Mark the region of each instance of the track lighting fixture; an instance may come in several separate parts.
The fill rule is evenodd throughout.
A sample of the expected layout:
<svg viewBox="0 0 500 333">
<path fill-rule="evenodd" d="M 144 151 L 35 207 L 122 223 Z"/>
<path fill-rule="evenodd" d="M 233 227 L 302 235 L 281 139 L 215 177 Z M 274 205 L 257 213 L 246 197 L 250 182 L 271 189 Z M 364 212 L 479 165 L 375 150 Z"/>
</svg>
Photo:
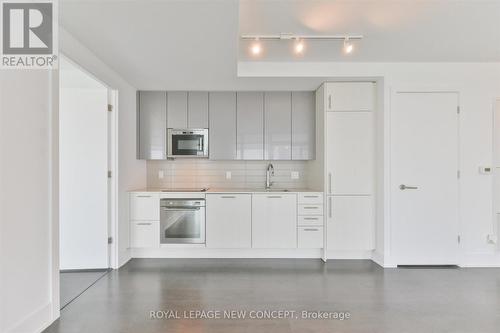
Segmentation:
<svg viewBox="0 0 500 333">
<path fill-rule="evenodd" d="M 252 54 L 252 55 L 257 56 L 261 54 L 262 50 L 262 48 L 258 36 L 252 44 L 250 49 Z"/>
<path fill-rule="evenodd" d="M 345 38 L 343 48 L 345 53 L 348 54 L 352 53 L 354 47 L 352 43 L 349 38 Z"/>
<path fill-rule="evenodd" d="M 296 54 L 303 54 L 305 46 L 303 40 L 296 38 L 294 46 L 294 50 Z"/>
<path fill-rule="evenodd" d="M 359 40 L 363 39 L 363 35 L 295 35 L 288 33 L 281 33 L 278 35 L 242 35 L 239 37 L 243 40 L 254 40 L 250 46 L 250 53 L 254 56 L 259 56 L 262 52 L 261 40 L 278 41 L 285 41 L 294 40 L 294 45 L 293 50 L 298 55 L 303 54 L 305 50 L 305 40 L 326 41 L 343 41 L 343 50 L 345 54 L 351 54 L 354 50 L 353 40 Z"/>
</svg>

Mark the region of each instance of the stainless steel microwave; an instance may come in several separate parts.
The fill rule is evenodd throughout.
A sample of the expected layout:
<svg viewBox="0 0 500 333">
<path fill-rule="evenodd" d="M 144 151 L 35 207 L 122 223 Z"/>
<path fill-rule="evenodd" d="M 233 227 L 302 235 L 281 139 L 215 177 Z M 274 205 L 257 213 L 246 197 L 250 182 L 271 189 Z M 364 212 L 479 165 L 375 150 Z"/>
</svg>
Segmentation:
<svg viewBox="0 0 500 333">
<path fill-rule="evenodd" d="M 168 146 L 167 156 L 172 158 L 179 157 L 208 157 L 208 129 L 175 129 L 169 128 L 167 131 L 167 148 Z"/>
</svg>

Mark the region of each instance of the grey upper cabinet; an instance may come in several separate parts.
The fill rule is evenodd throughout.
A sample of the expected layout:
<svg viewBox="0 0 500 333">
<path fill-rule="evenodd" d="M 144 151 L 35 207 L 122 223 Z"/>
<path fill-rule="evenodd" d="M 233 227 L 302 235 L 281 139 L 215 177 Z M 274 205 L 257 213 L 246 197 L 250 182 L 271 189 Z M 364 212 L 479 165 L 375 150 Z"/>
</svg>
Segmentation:
<svg viewBox="0 0 500 333">
<path fill-rule="evenodd" d="M 167 128 L 209 128 L 209 155 L 211 160 L 315 160 L 315 112 L 315 93 L 307 91 L 294 92 L 182 92 L 139 91 L 137 99 L 137 159 L 166 159 L 167 135 Z"/>
<path fill-rule="evenodd" d="M 311 160 L 315 159 L 315 132 L 316 128 L 315 123 L 315 96 L 314 92 L 306 91 L 304 92 L 292 92 L 292 123 L 292 160 Z"/>
<path fill-rule="evenodd" d="M 264 125 L 265 129 L 264 142 L 264 160 L 291 160 L 292 156 L 291 151 L 292 140 L 291 117 L 291 113 L 292 109 L 291 104 L 291 92 L 266 92 L 264 96 L 264 110 L 265 118 Z"/>
<path fill-rule="evenodd" d="M 243 160 L 263 160 L 264 154 L 264 113 L 263 92 L 237 92 L 237 154 L 236 158 Z"/>
<path fill-rule="evenodd" d="M 236 159 L 236 144 L 237 140 L 236 135 L 236 92 L 214 92 L 209 94 L 209 155 L 211 160 L 232 160 Z"/>
<path fill-rule="evenodd" d="M 137 95 L 138 100 L 137 121 L 137 158 L 150 160 L 161 159 L 166 159 L 166 137 L 167 121 L 166 123 L 167 99 L 166 92 L 152 91 L 140 91 Z"/>
<path fill-rule="evenodd" d="M 167 92 L 167 122 L 169 128 L 187 128 L 188 124 L 188 92 Z"/>
<path fill-rule="evenodd" d="M 187 128 L 208 128 L 209 108 L 209 96 L 208 92 L 189 92 L 188 95 Z"/>
</svg>

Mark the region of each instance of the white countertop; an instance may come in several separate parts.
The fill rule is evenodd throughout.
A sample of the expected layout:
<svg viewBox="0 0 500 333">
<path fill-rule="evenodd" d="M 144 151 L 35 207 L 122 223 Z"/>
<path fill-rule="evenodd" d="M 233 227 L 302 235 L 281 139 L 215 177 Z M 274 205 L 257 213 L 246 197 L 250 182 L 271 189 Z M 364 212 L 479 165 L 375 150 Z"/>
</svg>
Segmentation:
<svg viewBox="0 0 500 333">
<path fill-rule="evenodd" d="M 277 188 L 275 189 L 271 189 L 269 192 L 262 188 L 253 189 L 249 188 L 211 188 L 204 192 L 195 191 L 191 192 L 187 191 L 178 192 L 172 191 L 163 191 L 159 188 L 147 188 L 143 189 L 132 190 L 128 192 L 143 192 L 166 193 L 263 193 L 267 194 L 272 193 L 292 193 L 315 192 L 323 192 L 318 190 L 308 189 L 297 189 L 281 190 Z"/>
</svg>

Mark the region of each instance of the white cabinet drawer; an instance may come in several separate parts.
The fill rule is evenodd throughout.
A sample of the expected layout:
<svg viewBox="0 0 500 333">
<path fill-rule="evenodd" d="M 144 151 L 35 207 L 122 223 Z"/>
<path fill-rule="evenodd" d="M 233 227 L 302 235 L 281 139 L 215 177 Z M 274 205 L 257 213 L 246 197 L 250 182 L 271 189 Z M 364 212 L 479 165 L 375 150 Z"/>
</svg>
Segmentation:
<svg viewBox="0 0 500 333">
<path fill-rule="evenodd" d="M 160 211 L 159 206 L 159 195 L 156 193 L 140 192 L 130 193 L 130 220 L 135 221 L 133 220 L 150 221 L 152 220 L 157 221 L 160 219 L 159 215 Z"/>
<path fill-rule="evenodd" d="M 323 216 L 317 215 L 319 216 L 298 216 L 298 226 L 323 226 Z"/>
<path fill-rule="evenodd" d="M 302 205 L 302 204 L 298 206 L 298 215 L 323 215 L 323 205 L 321 204 L 312 204 Z"/>
<path fill-rule="evenodd" d="M 298 203 L 301 204 L 323 204 L 323 193 L 321 192 L 313 192 L 309 193 L 299 193 L 298 196 Z"/>
<path fill-rule="evenodd" d="M 298 248 L 323 248 L 323 227 L 298 227 Z"/>
<path fill-rule="evenodd" d="M 132 221 L 131 224 L 131 248 L 158 248 L 160 235 L 159 234 L 159 221 Z"/>
</svg>

